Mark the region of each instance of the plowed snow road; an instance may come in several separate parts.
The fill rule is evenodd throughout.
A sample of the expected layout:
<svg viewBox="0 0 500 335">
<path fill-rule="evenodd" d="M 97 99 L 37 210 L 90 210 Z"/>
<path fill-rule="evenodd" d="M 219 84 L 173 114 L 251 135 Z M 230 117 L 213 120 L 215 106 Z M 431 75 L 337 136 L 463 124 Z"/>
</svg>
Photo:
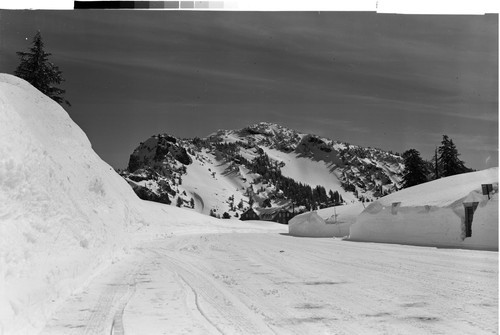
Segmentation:
<svg viewBox="0 0 500 335">
<path fill-rule="evenodd" d="M 498 334 L 498 253 L 490 252 L 348 242 L 335 239 L 296 238 L 276 233 L 255 233 L 243 234 L 229 233 L 225 234 L 185 235 L 147 242 L 131 252 L 127 258 L 114 264 L 104 273 L 94 279 L 85 290 L 73 296 L 48 323 L 43 333 L 52 334 L 475 334 Z"/>
</svg>

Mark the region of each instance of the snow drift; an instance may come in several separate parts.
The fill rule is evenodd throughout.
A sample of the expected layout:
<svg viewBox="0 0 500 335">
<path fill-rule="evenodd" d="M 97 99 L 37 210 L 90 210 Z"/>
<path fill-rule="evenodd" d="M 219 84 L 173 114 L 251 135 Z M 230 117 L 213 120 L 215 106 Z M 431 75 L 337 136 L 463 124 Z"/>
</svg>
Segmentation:
<svg viewBox="0 0 500 335">
<path fill-rule="evenodd" d="M 289 234 L 294 236 L 313 237 L 344 237 L 349 235 L 349 227 L 355 222 L 358 215 L 363 211 L 364 207 L 362 203 L 357 203 L 348 205 L 325 208 L 314 212 L 303 213 L 291 219 L 288 225 L 289 229 Z"/>
<path fill-rule="evenodd" d="M 122 251 L 125 237 L 124 233 L 136 220 L 129 204 L 137 197 L 116 173 L 94 153 L 86 136 L 72 121 L 61 107 L 24 81 L 13 76 L 1 74 L 0 79 L 0 214 L 1 222 L 0 231 L 0 327 L 4 332 L 17 331 L 27 331 L 39 328 L 44 318 L 56 305 L 45 302 L 55 302 L 75 289 L 100 266 L 108 263 Z"/>
<path fill-rule="evenodd" d="M 350 228 L 350 240 L 394 243 L 444 247 L 458 247 L 489 250 L 498 250 L 498 168 L 492 168 L 487 170 L 458 175 L 441 179 L 405 189 L 382 198 L 369 205 L 359 216 L 356 222 Z M 477 208 L 474 213 L 471 227 L 472 233 L 471 237 L 466 237 L 466 224 L 464 203 L 477 202 Z M 482 194 L 481 184 L 493 184 L 491 199 Z"/>
<path fill-rule="evenodd" d="M 122 178 L 92 150 L 91 145 L 85 134 L 59 105 L 41 93 L 25 81 L 10 75 L 0 74 L 0 333 L 33 333 L 42 328 L 50 315 L 69 294 L 79 289 L 96 274 L 122 255 L 140 239 L 175 233 L 229 231 L 253 228 L 240 222 L 224 222 L 189 211 L 140 200 Z"/>
</svg>

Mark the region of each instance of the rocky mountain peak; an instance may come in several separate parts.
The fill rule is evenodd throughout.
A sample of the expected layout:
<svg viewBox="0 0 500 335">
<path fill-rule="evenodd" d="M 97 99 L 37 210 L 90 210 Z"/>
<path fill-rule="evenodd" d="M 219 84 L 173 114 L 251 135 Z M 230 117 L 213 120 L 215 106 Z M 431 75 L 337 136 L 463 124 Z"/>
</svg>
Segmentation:
<svg viewBox="0 0 500 335">
<path fill-rule="evenodd" d="M 379 149 L 365 148 L 311 134 L 302 134 L 295 130 L 271 122 L 261 122 L 236 130 L 219 130 L 206 138 L 182 139 L 166 134 L 155 135 L 140 144 L 131 155 L 128 170 L 122 173 L 140 196 L 152 200 L 169 203 L 174 202 L 179 206 L 190 207 L 206 214 L 215 213 L 218 208 L 240 216 L 251 205 L 277 207 L 295 204 L 297 208 L 310 209 L 346 202 L 371 201 L 400 188 L 403 166 L 401 157 Z"/>
</svg>

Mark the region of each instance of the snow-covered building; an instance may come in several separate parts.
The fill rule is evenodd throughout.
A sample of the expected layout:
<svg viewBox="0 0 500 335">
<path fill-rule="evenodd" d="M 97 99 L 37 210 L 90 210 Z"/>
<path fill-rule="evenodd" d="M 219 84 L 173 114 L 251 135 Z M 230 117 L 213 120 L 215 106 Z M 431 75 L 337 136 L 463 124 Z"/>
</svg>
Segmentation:
<svg viewBox="0 0 500 335">
<path fill-rule="evenodd" d="M 317 214 L 314 210 L 313 212 L 307 212 L 297 216 L 290 220 L 288 225 L 289 227 L 289 234 L 294 236 L 311 237 L 333 237 L 335 233 L 331 230 L 335 228 L 334 225 L 327 225 L 323 219 Z"/>
<path fill-rule="evenodd" d="M 284 224 L 288 224 L 290 219 L 294 217 L 294 213 L 286 209 L 278 207 L 279 208 L 263 208 L 259 209 L 259 216 L 261 220 L 270 221 L 276 222 Z"/>
<path fill-rule="evenodd" d="M 289 223 L 289 234 L 294 236 L 313 237 L 344 237 L 349 235 L 349 227 L 355 222 L 358 215 L 363 211 L 364 207 L 362 203 L 355 203 L 347 205 L 331 207 L 312 212 L 303 213 L 293 218 Z"/>
<path fill-rule="evenodd" d="M 382 198 L 370 204 L 358 217 L 356 221 L 350 228 L 349 240 L 446 247 L 455 247 L 490 250 L 498 250 L 498 168 L 491 168 L 486 170 L 458 175 L 440 179 L 405 189 Z M 490 192 L 483 192 L 483 185 L 490 185 Z"/>
<path fill-rule="evenodd" d="M 253 208 L 249 208 L 249 209 L 241 214 L 240 220 L 244 220 L 242 221 L 249 220 L 258 220 L 260 219 L 258 214 L 255 212 Z"/>
</svg>

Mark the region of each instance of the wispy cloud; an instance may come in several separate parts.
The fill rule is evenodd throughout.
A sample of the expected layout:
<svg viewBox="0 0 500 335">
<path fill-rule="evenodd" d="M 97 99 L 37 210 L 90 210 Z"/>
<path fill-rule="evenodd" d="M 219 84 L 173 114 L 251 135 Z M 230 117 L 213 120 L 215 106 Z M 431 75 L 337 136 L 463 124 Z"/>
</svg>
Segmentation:
<svg viewBox="0 0 500 335">
<path fill-rule="evenodd" d="M 7 56 L 28 46 L 24 38 L 40 28 L 54 60 L 64 72 L 68 97 L 73 103 L 72 114 L 86 126 L 90 133 L 109 133 L 100 122 L 108 116 L 110 124 L 118 113 L 136 127 L 140 122 L 142 134 L 176 123 L 183 136 L 209 134 L 220 124 L 232 126 L 247 122 L 268 120 L 335 139 L 401 151 L 410 146 L 431 150 L 443 132 L 453 135 L 465 151 L 472 153 L 479 147 L 493 150 L 498 137 L 498 16 L 461 16 L 383 15 L 372 13 L 331 13 L 293 12 L 289 13 L 122 11 L 7 11 L 2 13 L 0 53 Z M 0 67 L 7 69 L 15 69 L 16 57 L 0 57 Z M 490 161 L 497 161 L 497 150 L 491 154 Z M 130 154 L 117 147 L 125 158 Z M 198 123 L 193 127 L 194 114 Z M 104 141 L 102 134 L 96 141 Z"/>
</svg>

